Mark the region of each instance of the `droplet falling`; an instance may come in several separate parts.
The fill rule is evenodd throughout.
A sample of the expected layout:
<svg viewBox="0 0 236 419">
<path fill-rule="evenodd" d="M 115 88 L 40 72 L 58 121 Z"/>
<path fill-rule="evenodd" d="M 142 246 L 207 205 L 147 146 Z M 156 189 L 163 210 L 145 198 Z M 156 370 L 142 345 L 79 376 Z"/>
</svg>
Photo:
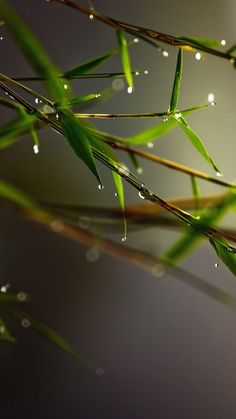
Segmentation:
<svg viewBox="0 0 236 419">
<path fill-rule="evenodd" d="M 199 52 L 198 51 L 195 55 L 195 59 L 198 61 L 201 60 L 202 56 L 203 55 Z"/>
<path fill-rule="evenodd" d="M 167 58 L 169 55 L 169 53 L 165 50 L 163 50 L 162 53 L 163 56 Z"/>
<path fill-rule="evenodd" d="M 33 147 L 34 154 L 38 154 L 39 152 L 39 147 L 36 143 Z"/>
<path fill-rule="evenodd" d="M 118 195 L 116 191 L 114 195 L 116 198 Z"/>
</svg>

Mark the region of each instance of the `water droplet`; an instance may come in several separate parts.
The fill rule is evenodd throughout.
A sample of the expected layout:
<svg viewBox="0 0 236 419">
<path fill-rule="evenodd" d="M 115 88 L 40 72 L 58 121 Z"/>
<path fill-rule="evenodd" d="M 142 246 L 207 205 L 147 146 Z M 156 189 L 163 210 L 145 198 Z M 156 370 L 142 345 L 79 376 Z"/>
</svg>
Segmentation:
<svg viewBox="0 0 236 419">
<path fill-rule="evenodd" d="M 175 113 L 175 117 L 178 119 L 182 117 L 182 114 L 180 113 Z"/>
<path fill-rule="evenodd" d="M 127 89 L 128 94 L 131 94 L 133 91 L 133 89 L 130 85 Z"/>
<path fill-rule="evenodd" d="M 89 17 L 90 20 L 93 20 L 94 19 L 94 15 L 92 14 L 90 14 Z"/>
<path fill-rule="evenodd" d="M 221 41 L 221 45 L 224 46 L 226 46 L 226 42 L 227 44 L 226 40 L 222 39 Z"/>
<path fill-rule="evenodd" d="M 99 259 L 100 255 L 100 254 L 99 250 L 95 247 L 93 247 L 89 248 L 86 252 L 86 259 L 90 262 L 95 262 Z"/>
<path fill-rule="evenodd" d="M 50 113 L 48 114 L 54 113 L 54 109 L 50 106 L 49 105 L 45 105 L 43 107 L 43 111 L 46 113 Z"/>
<path fill-rule="evenodd" d="M 118 195 L 116 191 L 114 195 L 115 195 L 116 198 Z"/>
<path fill-rule="evenodd" d="M 219 263 L 217 262 L 214 264 L 215 268 L 219 268 Z"/>
<path fill-rule="evenodd" d="M 149 72 L 150 71 L 146 70 L 144 72 L 145 75 L 149 74 Z"/>
<path fill-rule="evenodd" d="M 133 42 L 136 43 L 140 42 L 139 41 L 139 39 L 138 38 L 134 38 Z"/>
<path fill-rule="evenodd" d="M 212 104 L 213 105 L 214 105 L 215 97 L 216 96 L 212 93 L 209 93 L 208 96 L 208 102 Z"/>
<path fill-rule="evenodd" d="M 96 98 L 97 98 L 101 97 L 101 94 L 96 94 Z"/>
<path fill-rule="evenodd" d="M 140 75 L 140 73 L 141 72 L 137 71 L 135 73 L 136 76 Z"/>
<path fill-rule="evenodd" d="M 96 368 L 96 373 L 99 377 L 100 376 L 104 375 L 104 369 L 100 367 Z"/>
<path fill-rule="evenodd" d="M 112 86 L 113 90 L 119 92 L 123 90 L 125 85 L 123 80 L 119 78 L 115 78 L 112 83 Z"/>
<path fill-rule="evenodd" d="M 143 172 L 143 168 L 142 167 L 138 167 L 137 169 L 137 173 L 140 174 L 144 173 Z"/>
<path fill-rule="evenodd" d="M 233 65 L 235 62 L 235 58 L 231 58 L 230 61 Z"/>
<path fill-rule="evenodd" d="M 38 154 L 39 152 L 39 147 L 36 143 L 33 147 L 34 154 Z"/>
<path fill-rule="evenodd" d="M 163 266 L 164 265 L 159 264 L 155 264 L 157 265 L 154 265 L 152 269 L 152 273 L 154 276 L 159 278 L 163 276 L 165 272 L 165 270 Z"/>
<path fill-rule="evenodd" d="M 0 41 L 4 40 L 3 39 L 3 36 L 0 36 Z"/>
<path fill-rule="evenodd" d="M 123 237 L 122 238 L 122 242 L 125 242 L 127 239 L 127 237 L 125 236 Z"/>
<path fill-rule="evenodd" d="M 8 283 L 6 284 L 2 286 L 1 286 L 0 290 L 2 293 L 6 293 L 10 287 L 10 284 Z"/>
<path fill-rule="evenodd" d="M 104 189 L 104 185 L 100 184 L 99 183 L 98 188 L 99 190 L 103 190 Z"/>
<path fill-rule="evenodd" d="M 21 321 L 21 326 L 25 328 L 31 327 L 30 326 L 31 324 L 29 320 L 25 318 L 24 317 Z"/>
<path fill-rule="evenodd" d="M 68 85 L 66 84 L 64 84 L 64 89 L 67 90 L 68 89 Z"/>
<path fill-rule="evenodd" d="M 59 114 L 57 112 L 56 116 L 56 120 L 59 120 Z"/>
<path fill-rule="evenodd" d="M 4 326 L 1 326 L 0 329 L 0 334 L 4 334 L 6 330 Z"/>
<path fill-rule="evenodd" d="M 39 98 L 35 98 L 35 103 L 38 104 L 39 104 L 40 101 Z"/>
<path fill-rule="evenodd" d="M 216 176 L 218 177 L 222 177 L 224 175 L 220 172 L 216 172 Z"/>
<path fill-rule="evenodd" d="M 63 232 L 64 226 L 63 222 L 59 219 L 56 219 L 51 222 L 51 227 L 52 231 L 56 233 L 60 233 L 62 230 Z"/>
<path fill-rule="evenodd" d="M 163 120 L 165 122 L 169 121 L 168 120 L 168 117 L 164 117 Z"/>
<path fill-rule="evenodd" d="M 198 61 L 201 60 L 202 56 L 203 55 L 199 52 L 198 51 L 195 55 L 195 59 Z"/>
<path fill-rule="evenodd" d="M 163 49 L 162 54 L 164 57 L 168 57 L 169 55 L 169 54 L 165 49 L 164 51 Z"/>
<path fill-rule="evenodd" d="M 150 149 L 154 147 L 154 146 L 153 142 L 148 142 L 147 145 L 148 148 Z"/>
<path fill-rule="evenodd" d="M 23 292 L 19 292 L 17 295 L 17 299 L 22 302 L 25 301 L 26 301 L 27 297 L 25 293 Z"/>
<path fill-rule="evenodd" d="M 144 194 L 143 196 L 141 191 L 139 191 L 139 196 L 141 199 L 145 199 Z"/>
</svg>

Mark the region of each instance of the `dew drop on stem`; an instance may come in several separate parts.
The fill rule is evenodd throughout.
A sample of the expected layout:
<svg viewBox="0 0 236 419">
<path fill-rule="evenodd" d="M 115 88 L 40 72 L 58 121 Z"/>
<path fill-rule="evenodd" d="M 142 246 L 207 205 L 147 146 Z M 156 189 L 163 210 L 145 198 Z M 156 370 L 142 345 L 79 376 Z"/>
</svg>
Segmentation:
<svg viewBox="0 0 236 419">
<path fill-rule="evenodd" d="M 104 185 L 100 184 L 99 183 L 98 188 L 99 190 L 103 190 L 104 189 Z"/>
</svg>

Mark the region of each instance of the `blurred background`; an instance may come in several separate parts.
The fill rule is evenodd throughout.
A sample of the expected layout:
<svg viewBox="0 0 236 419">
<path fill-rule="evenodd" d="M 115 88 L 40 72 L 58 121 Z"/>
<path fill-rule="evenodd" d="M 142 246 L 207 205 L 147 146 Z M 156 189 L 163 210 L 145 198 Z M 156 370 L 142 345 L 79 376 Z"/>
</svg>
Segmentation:
<svg viewBox="0 0 236 419">
<path fill-rule="evenodd" d="M 10 284 L 12 290 L 24 290 L 31 295 L 32 301 L 26 308 L 29 313 L 63 335 L 79 350 L 104 368 L 105 373 L 101 378 L 31 330 L 22 328 L 19 322 L 7 318 L 10 329 L 17 338 L 16 345 L 0 344 L 1 372 L 1 412 L 3 418 L 65 419 L 122 419 L 200 419 L 234 419 L 236 414 L 235 388 L 236 384 L 236 346 L 235 327 L 236 313 L 186 284 L 173 274 L 166 274 L 160 279 L 155 279 L 149 274 L 125 261 L 103 254 L 93 263 L 88 261 L 86 254 L 88 247 L 72 242 L 1 210 L 0 225 L 0 285 Z M 99 165 L 104 189 L 99 191 L 96 181 L 84 165 L 73 153 L 64 138 L 44 128 L 40 133 L 40 153 L 34 156 L 31 138 L 25 137 L 13 147 L 0 153 L 0 175 L 36 198 L 46 201 L 106 207 L 117 206 L 117 200 L 109 171 Z M 192 54 L 186 52 L 180 102 L 181 109 L 205 103 L 210 92 L 214 93 L 217 106 L 193 114 L 188 120 L 203 140 L 209 152 L 221 169 L 226 179 L 235 181 L 235 110 L 236 74 L 231 65 L 215 57 L 205 56 L 198 62 Z M 173 35 L 225 39 L 229 47 L 236 41 L 235 24 L 236 3 L 232 0 L 167 1 L 151 0 L 140 2 L 132 0 L 109 1 L 98 0 L 93 2 L 97 10 L 111 17 Z M 116 46 L 115 33 L 109 28 L 59 4 L 42 0 L 10 0 L 42 41 L 51 57 L 61 69 L 66 70 Z M 148 45 L 140 42 L 131 48 L 132 65 L 135 70 L 147 70 L 148 74 L 135 77 L 135 91 L 130 96 L 125 89 L 115 95 L 110 101 L 92 109 L 101 112 L 153 112 L 164 111 L 168 108 L 172 87 L 177 53 L 176 49 L 165 46 L 169 54 L 167 58 Z M 188 271 L 236 296 L 234 277 L 223 265 L 215 269 L 216 255 L 207 243 L 194 252 L 182 265 Z M 166 199 L 191 195 L 191 185 L 189 177 L 160 166 L 144 162 L 142 179 L 156 193 Z M 152 151 L 159 155 L 213 174 L 181 132 L 177 129 L 156 142 Z M 1 67 L 1 72 L 14 76 L 33 75 L 32 71 L 3 25 L 0 29 Z M 178 237 L 176 233 L 157 228 L 128 233 L 127 244 L 158 255 Z M 154 120 L 98 121 L 97 126 L 114 134 L 127 136 L 154 124 Z M 74 94 L 78 95 L 93 92 L 111 86 L 112 80 L 73 81 Z M 122 71 L 119 57 L 115 56 L 97 71 Z M 138 194 L 125 184 L 126 203 L 141 203 Z M 202 193 L 223 192 L 222 188 L 200 182 Z M 0 120 L 2 124 L 13 115 L 1 109 Z M 121 243 L 122 225 L 115 238 Z M 41 85 L 35 83 L 34 88 L 43 92 Z M 123 154 L 120 161 L 131 164 Z M 227 222 L 233 225 L 235 219 L 231 218 Z"/>
</svg>

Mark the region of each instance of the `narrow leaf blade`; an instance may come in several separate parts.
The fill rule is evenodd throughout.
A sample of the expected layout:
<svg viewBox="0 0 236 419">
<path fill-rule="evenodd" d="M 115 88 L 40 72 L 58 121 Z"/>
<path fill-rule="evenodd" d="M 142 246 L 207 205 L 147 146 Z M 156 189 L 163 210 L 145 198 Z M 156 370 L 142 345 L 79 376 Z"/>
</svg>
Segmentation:
<svg viewBox="0 0 236 419">
<path fill-rule="evenodd" d="M 182 78 L 183 64 L 183 52 L 182 48 L 179 48 L 178 56 L 177 59 L 177 63 L 176 68 L 174 81 L 171 99 L 170 106 L 170 111 L 175 111 L 177 107 L 179 98 L 180 88 Z"/>
<path fill-rule="evenodd" d="M 123 31 L 119 30 L 116 31 L 117 36 L 118 44 L 120 52 L 121 61 L 128 85 L 132 90 L 133 88 L 133 82 L 131 65 L 129 52 L 128 47 L 128 45 Z"/>
</svg>

